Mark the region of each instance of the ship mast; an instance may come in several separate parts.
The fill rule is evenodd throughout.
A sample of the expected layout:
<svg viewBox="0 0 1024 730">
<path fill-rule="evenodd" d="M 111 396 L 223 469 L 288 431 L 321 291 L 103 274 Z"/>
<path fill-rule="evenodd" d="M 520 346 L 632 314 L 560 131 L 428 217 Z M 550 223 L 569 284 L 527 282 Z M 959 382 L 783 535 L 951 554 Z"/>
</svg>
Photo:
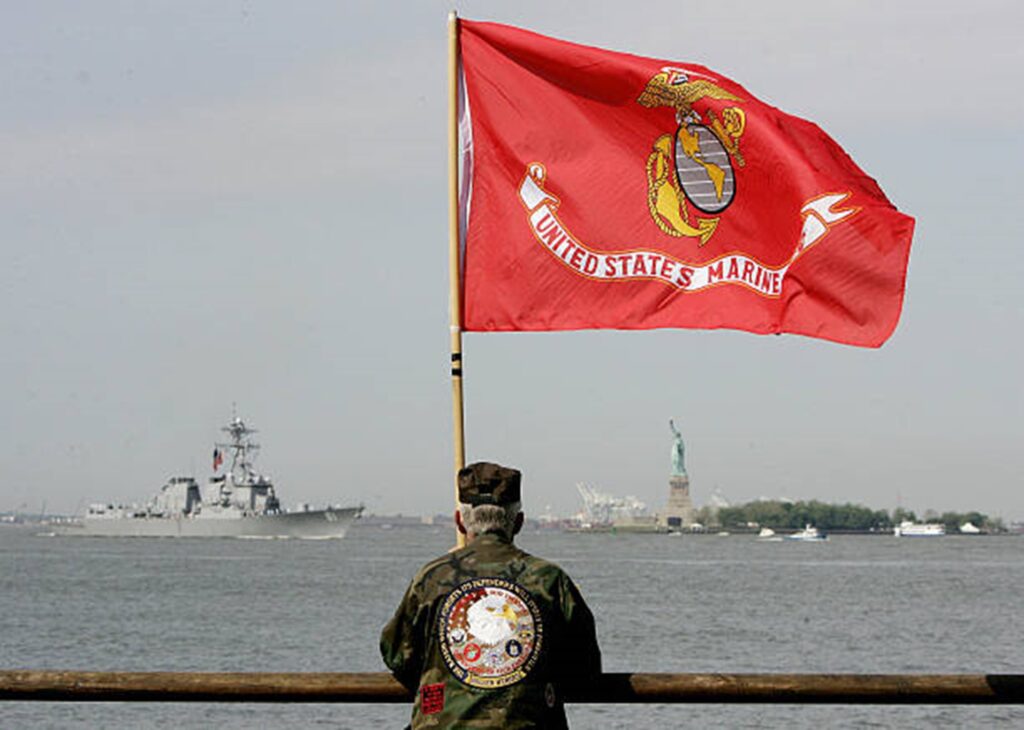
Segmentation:
<svg viewBox="0 0 1024 730">
<path fill-rule="evenodd" d="M 231 436 L 231 443 L 216 443 L 217 447 L 231 451 L 232 457 L 230 472 L 233 482 L 240 484 L 252 483 L 257 481 L 253 463 L 261 445 L 248 440 L 248 436 L 257 432 L 257 430 L 247 427 L 240 417 L 235 416 L 230 424 L 220 429 Z"/>
</svg>

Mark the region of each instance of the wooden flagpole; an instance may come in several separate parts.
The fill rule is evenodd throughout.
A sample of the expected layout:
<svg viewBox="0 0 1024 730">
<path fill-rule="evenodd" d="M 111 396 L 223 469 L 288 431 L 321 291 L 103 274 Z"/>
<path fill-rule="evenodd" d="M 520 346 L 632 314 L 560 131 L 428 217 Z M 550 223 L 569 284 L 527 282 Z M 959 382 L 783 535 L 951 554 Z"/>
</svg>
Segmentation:
<svg viewBox="0 0 1024 730">
<path fill-rule="evenodd" d="M 456 11 L 451 11 L 448 21 L 448 135 L 449 157 L 448 163 L 449 191 L 449 224 L 450 322 L 454 467 L 455 506 L 458 510 L 458 474 L 465 464 L 464 420 L 462 365 L 461 294 L 459 200 L 458 70 L 458 19 Z M 465 536 L 456 529 L 456 547 L 464 547 Z"/>
</svg>

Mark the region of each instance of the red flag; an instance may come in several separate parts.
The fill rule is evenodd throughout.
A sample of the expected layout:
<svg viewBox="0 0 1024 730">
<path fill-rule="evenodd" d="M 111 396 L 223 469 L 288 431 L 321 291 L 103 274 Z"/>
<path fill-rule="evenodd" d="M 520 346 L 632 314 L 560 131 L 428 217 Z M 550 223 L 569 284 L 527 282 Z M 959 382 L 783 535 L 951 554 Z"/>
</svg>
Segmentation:
<svg viewBox="0 0 1024 730">
<path fill-rule="evenodd" d="M 761 102 L 737 83 L 700 65 L 646 58 L 578 45 L 498 24 L 461 21 L 462 102 L 461 123 L 464 145 L 463 327 L 470 331 L 684 328 L 733 328 L 762 334 L 788 332 L 862 346 L 879 347 L 892 333 L 899 318 L 914 220 L 896 210 L 876 183 L 819 127 Z"/>
<path fill-rule="evenodd" d="M 222 463 L 224 458 L 222 453 L 219 448 L 215 448 L 213 454 L 213 470 L 217 471 Z"/>
</svg>

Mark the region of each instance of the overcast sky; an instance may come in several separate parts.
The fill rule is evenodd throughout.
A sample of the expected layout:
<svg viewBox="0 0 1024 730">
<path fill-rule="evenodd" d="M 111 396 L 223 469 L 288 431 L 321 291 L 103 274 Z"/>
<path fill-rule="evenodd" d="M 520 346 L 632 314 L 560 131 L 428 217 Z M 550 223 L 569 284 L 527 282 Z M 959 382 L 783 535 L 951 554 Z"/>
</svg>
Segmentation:
<svg viewBox="0 0 1024 730">
<path fill-rule="evenodd" d="M 233 409 L 261 431 L 261 467 L 275 479 L 283 502 L 363 502 L 374 512 L 436 513 L 450 511 L 452 450 L 447 311 L 446 114 L 446 18 L 450 2 L 97 2 L 7 3 L 0 35 L 0 508 L 71 512 L 97 500 L 145 501 L 171 474 L 209 475 L 212 445 Z M 779 496 L 916 509 L 977 509 L 1009 519 L 1024 519 L 1022 424 L 1024 229 L 1021 213 L 1023 10 L 1012 2 L 558 3 L 519 0 L 513 3 L 457 3 L 462 17 L 510 23 L 576 42 L 710 66 L 775 106 L 818 122 L 917 223 L 901 324 L 883 349 L 865 350 L 802 338 L 684 330 L 466 335 L 467 456 L 522 467 L 527 510 L 577 511 L 577 481 L 663 506 L 669 469 L 670 416 L 684 432 L 694 501 L 702 505 L 716 489 L 732 502 Z"/>
</svg>

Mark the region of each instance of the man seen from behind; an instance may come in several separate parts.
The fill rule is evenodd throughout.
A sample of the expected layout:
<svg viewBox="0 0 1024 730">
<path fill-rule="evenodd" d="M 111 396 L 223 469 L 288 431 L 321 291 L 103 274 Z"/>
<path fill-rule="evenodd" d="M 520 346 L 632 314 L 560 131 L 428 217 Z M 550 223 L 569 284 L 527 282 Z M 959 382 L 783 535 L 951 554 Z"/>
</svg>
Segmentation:
<svg viewBox="0 0 1024 730">
<path fill-rule="evenodd" d="M 411 728 L 567 728 L 562 692 L 567 685 L 583 683 L 600 675 L 601 663 L 593 616 L 570 577 L 556 565 L 517 549 L 512 540 L 522 527 L 520 471 L 481 461 L 459 471 L 459 508 L 454 515 L 459 531 L 466 535 L 467 544 L 426 564 L 413 579 L 395 614 L 382 631 L 380 647 L 385 662 L 402 684 L 415 693 Z"/>
</svg>

